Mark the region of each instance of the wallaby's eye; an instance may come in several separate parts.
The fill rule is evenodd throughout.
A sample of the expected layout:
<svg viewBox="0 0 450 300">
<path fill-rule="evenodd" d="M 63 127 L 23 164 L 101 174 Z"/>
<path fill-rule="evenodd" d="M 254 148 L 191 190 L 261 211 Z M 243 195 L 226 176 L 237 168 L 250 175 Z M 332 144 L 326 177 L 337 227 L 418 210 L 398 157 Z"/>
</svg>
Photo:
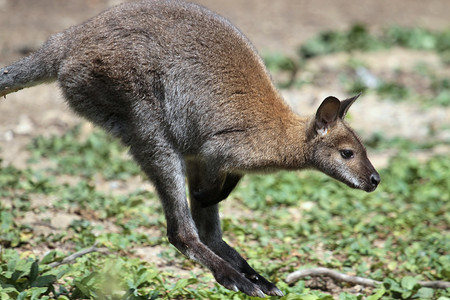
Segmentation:
<svg viewBox="0 0 450 300">
<path fill-rule="evenodd" d="M 343 149 L 345 150 L 340 150 L 340 152 L 341 156 L 345 159 L 349 159 L 354 157 L 354 153 L 353 151 L 348 149 Z"/>
</svg>

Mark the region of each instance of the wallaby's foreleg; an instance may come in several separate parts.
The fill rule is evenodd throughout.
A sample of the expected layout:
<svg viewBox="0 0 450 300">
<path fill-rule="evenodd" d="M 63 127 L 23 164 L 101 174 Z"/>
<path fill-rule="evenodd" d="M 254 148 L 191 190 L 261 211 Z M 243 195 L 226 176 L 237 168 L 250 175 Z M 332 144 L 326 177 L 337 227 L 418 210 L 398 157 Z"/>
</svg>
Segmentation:
<svg viewBox="0 0 450 300">
<path fill-rule="evenodd" d="M 169 143 L 162 144 L 159 139 L 158 142 L 145 143 L 141 145 L 132 144 L 130 151 L 148 176 L 153 182 L 162 202 L 167 222 L 167 233 L 169 241 L 183 254 L 209 268 L 218 282 L 227 288 L 236 291 L 241 291 L 251 296 L 264 297 L 264 294 L 259 286 L 253 283 L 234 268 L 226 261 L 215 253 L 203 243 L 200 239 L 187 202 L 185 189 L 184 162 L 182 157 L 176 151 L 172 149 Z"/>
<path fill-rule="evenodd" d="M 242 177 L 240 174 L 222 173 L 212 167 L 206 165 L 206 163 L 197 161 L 188 161 L 188 178 L 190 194 L 204 207 L 212 206 L 227 198 L 232 191 L 236 186 Z"/>
<path fill-rule="evenodd" d="M 210 186 L 206 188 L 196 190 L 192 190 L 192 194 L 195 199 L 200 202 L 203 207 L 206 207 L 214 205 L 227 198 L 232 191 L 236 186 L 240 180 L 242 176 L 235 174 L 222 175 L 222 176 L 215 180 L 210 182 Z"/>
<path fill-rule="evenodd" d="M 206 190 L 202 187 L 202 183 L 206 183 L 202 177 L 206 175 L 211 176 L 211 172 L 206 172 L 201 168 L 200 164 L 189 164 L 188 175 L 188 179 L 191 196 L 191 208 L 192 216 L 196 225 L 200 239 L 204 243 L 215 253 L 230 264 L 233 268 L 243 275 L 249 280 L 255 284 L 267 295 L 282 296 L 283 294 L 276 286 L 257 273 L 237 251 L 226 243 L 222 238 L 222 232 L 217 204 L 206 207 L 204 204 L 210 202 L 203 198 L 198 200 L 192 190 Z M 215 190 L 210 186 L 208 192 L 214 200 L 223 197 L 226 198 L 236 185 L 241 177 L 238 175 L 227 175 L 222 187 Z M 214 178 L 209 177 L 210 182 L 215 182 Z"/>
</svg>

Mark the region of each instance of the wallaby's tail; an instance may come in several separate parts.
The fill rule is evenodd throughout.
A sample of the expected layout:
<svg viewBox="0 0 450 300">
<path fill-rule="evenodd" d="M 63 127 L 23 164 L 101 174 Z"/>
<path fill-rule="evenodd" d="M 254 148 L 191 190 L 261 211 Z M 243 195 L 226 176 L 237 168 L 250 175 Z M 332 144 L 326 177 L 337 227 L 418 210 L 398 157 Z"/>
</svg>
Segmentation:
<svg viewBox="0 0 450 300">
<path fill-rule="evenodd" d="M 55 80 L 57 76 L 57 71 L 60 64 L 61 52 L 63 48 L 57 43 L 61 36 L 55 35 L 41 48 L 29 56 L 24 58 L 9 66 L 0 69 L 0 97 L 1 97 L 24 88 L 40 84 L 46 82 L 50 82 Z"/>
</svg>

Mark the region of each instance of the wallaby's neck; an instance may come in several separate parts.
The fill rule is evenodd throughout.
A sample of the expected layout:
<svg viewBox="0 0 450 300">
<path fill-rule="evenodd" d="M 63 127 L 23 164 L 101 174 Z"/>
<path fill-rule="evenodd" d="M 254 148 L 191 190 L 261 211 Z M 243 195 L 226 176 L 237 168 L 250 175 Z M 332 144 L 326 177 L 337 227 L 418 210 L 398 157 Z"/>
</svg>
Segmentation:
<svg viewBox="0 0 450 300">
<path fill-rule="evenodd" d="M 296 170 L 308 167 L 307 152 L 308 154 L 307 135 L 308 127 L 310 122 L 308 117 L 301 117 L 290 111 L 284 116 L 266 123 L 262 129 L 259 127 L 257 132 L 253 133 L 252 140 L 256 145 L 251 145 L 248 153 L 252 153 L 254 159 L 249 159 L 250 164 L 249 169 L 255 171 Z"/>
<path fill-rule="evenodd" d="M 309 122 L 307 117 L 301 117 L 291 112 L 290 117 L 283 120 L 283 124 L 282 129 L 277 138 L 274 138 L 274 147 L 276 147 L 279 153 L 279 169 L 301 169 L 307 166 L 307 142 L 307 137 L 306 133 Z"/>
</svg>

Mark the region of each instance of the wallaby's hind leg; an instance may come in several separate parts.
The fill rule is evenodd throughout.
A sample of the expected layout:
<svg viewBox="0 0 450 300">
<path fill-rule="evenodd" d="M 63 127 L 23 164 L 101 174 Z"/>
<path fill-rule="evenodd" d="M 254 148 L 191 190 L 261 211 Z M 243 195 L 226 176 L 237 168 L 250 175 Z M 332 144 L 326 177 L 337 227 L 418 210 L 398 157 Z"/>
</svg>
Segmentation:
<svg viewBox="0 0 450 300">
<path fill-rule="evenodd" d="M 58 75 L 58 80 L 63 93 L 68 104 L 75 112 L 101 127 L 114 136 L 119 137 L 125 145 L 131 146 L 130 142 L 139 125 L 133 116 L 133 104 L 139 103 L 138 99 L 134 99 L 133 92 L 127 94 L 121 90 L 131 90 L 127 87 L 122 87 L 95 69 L 91 62 L 86 62 L 82 60 L 72 59 L 68 59 L 61 68 Z M 148 106 L 148 103 L 143 103 Z"/>
<path fill-rule="evenodd" d="M 167 222 L 167 234 L 170 242 L 181 252 L 188 257 L 200 263 L 209 268 L 218 282 L 230 290 L 241 291 L 251 296 L 264 297 L 264 294 L 259 286 L 253 283 L 234 268 L 226 261 L 215 253 L 202 242 L 199 237 L 196 226 L 192 218 L 187 202 L 185 188 L 185 184 L 184 161 L 181 155 L 168 143 L 163 142 L 163 138 L 158 139 L 158 136 L 153 136 L 152 141 L 140 142 L 133 144 L 130 151 L 144 171 L 153 182 L 162 202 Z"/>
<path fill-rule="evenodd" d="M 204 243 L 216 254 L 227 262 L 236 270 L 243 275 L 249 280 L 255 284 L 267 295 L 282 296 L 283 294 L 276 286 L 257 273 L 237 251 L 226 243 L 222 238 L 222 234 L 219 213 L 217 204 L 206 207 L 204 204 L 209 202 L 205 199 L 198 200 L 195 195 L 192 195 L 193 190 L 203 190 L 200 185 L 202 181 L 201 176 L 205 174 L 198 163 L 197 165 L 190 164 L 191 169 L 188 169 L 188 175 L 189 187 L 191 195 L 191 208 L 192 216 L 196 225 L 200 239 Z M 208 193 L 222 196 L 229 194 L 236 185 L 240 178 L 236 176 L 231 175 L 226 177 L 221 189 L 212 190 L 212 188 L 208 189 Z M 209 179 L 214 182 L 212 178 Z"/>
</svg>

